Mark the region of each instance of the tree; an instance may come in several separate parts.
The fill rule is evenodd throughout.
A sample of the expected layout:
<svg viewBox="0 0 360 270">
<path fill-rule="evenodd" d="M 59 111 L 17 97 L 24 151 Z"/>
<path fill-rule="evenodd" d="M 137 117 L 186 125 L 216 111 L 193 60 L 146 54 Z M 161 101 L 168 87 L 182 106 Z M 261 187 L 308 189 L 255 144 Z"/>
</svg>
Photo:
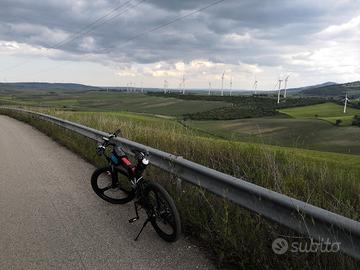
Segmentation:
<svg viewBox="0 0 360 270">
<path fill-rule="evenodd" d="M 360 117 L 357 115 L 355 115 L 352 122 L 352 125 L 357 126 L 359 126 L 360 128 Z"/>
</svg>

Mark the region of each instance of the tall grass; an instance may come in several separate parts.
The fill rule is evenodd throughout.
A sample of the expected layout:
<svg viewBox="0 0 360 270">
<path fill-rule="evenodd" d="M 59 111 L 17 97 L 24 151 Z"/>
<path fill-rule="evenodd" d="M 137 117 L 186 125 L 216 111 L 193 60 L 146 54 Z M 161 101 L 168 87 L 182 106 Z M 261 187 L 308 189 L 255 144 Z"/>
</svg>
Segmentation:
<svg viewBox="0 0 360 270">
<path fill-rule="evenodd" d="M 245 178 L 251 182 L 313 204 L 356 220 L 360 220 L 360 186 L 359 182 L 360 168 L 360 158 L 356 156 L 326 153 L 228 141 L 201 136 L 194 131 L 187 129 L 174 121 L 143 115 L 123 113 L 68 112 L 53 110 L 44 111 L 61 118 L 76 122 L 104 131 L 111 131 L 121 127 L 126 138 L 178 155 L 232 175 Z M 147 176 L 164 184 L 177 200 L 186 233 L 192 235 L 211 250 L 217 263 L 222 266 L 229 265 L 242 269 L 307 269 L 359 269 L 360 263 L 341 254 L 299 254 L 287 253 L 281 256 L 275 255 L 271 249 L 271 242 L 280 235 L 285 235 L 291 238 L 299 236 L 288 230 L 266 220 L 260 216 L 249 212 L 227 201 L 210 194 L 199 188 L 184 184 L 180 187 L 176 185 L 176 177 L 152 167 Z M 29 122 L 97 165 L 101 163 L 94 154 L 94 143 L 89 140 L 46 122 L 32 119 L 26 116 L 11 112 L 11 116 Z"/>
</svg>

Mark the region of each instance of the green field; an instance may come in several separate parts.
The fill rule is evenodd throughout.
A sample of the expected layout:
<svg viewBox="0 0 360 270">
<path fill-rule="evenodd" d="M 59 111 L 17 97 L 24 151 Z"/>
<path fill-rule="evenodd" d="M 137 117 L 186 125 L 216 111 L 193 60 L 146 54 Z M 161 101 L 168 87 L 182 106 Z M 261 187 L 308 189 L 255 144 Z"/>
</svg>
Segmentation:
<svg viewBox="0 0 360 270">
<path fill-rule="evenodd" d="M 354 114 L 360 114 L 360 110 L 349 107 L 346 116 L 343 112 L 343 106 L 328 102 L 315 105 L 292 107 L 305 104 L 324 102 L 318 99 L 290 99 L 280 106 L 287 106 L 292 108 L 279 109 L 280 115 L 276 110 L 276 101 L 268 97 L 253 97 L 249 96 L 239 97 L 202 96 L 198 95 L 149 94 L 97 91 L 59 91 L 27 90 L 12 92 L 0 91 L 0 104 L 9 105 L 19 105 L 33 107 L 53 108 L 74 111 L 109 112 L 133 112 L 153 115 L 170 118 L 189 119 L 183 123 L 196 130 L 226 139 L 248 142 L 253 142 L 290 147 L 302 148 L 332 152 L 360 154 L 359 129 L 351 125 Z M 341 119 L 341 129 L 334 125 L 338 119 Z"/>
<path fill-rule="evenodd" d="M 185 124 L 195 129 L 200 130 L 206 133 L 215 135 L 222 138 L 233 140 L 253 142 L 283 146 L 310 149 L 323 151 L 343 153 L 360 154 L 360 131 L 359 127 L 352 126 L 342 127 L 338 127 L 325 121 L 316 119 L 268 118 L 253 118 L 251 119 L 244 119 L 221 121 L 186 121 Z"/>
<path fill-rule="evenodd" d="M 164 115 L 173 116 L 177 116 L 189 113 L 194 113 L 201 112 L 223 107 L 232 106 L 229 103 L 221 101 L 184 100 L 180 99 L 154 96 L 143 94 L 133 94 L 116 92 L 94 91 L 72 93 L 66 92 L 53 92 L 49 93 L 37 92 L 21 92 L 14 96 L 5 95 L 0 93 L 0 104 L 9 105 L 42 106 L 41 107 L 59 108 L 69 110 L 92 111 L 125 111 Z"/>
<path fill-rule="evenodd" d="M 294 118 L 318 118 L 329 122 L 335 124 L 336 120 L 338 119 L 342 120 L 342 125 L 351 125 L 352 120 L 355 115 L 360 115 L 360 110 L 354 108 L 348 107 L 345 115 L 343 111 L 343 106 L 333 103 L 324 103 L 315 105 L 300 107 L 284 109 L 280 110 L 280 112 L 288 115 Z"/>
<path fill-rule="evenodd" d="M 353 115 L 360 114 L 360 110 L 349 107 L 346 115 L 344 115 L 342 106 L 331 102 L 321 104 L 287 108 L 279 110 L 281 114 L 265 117 L 270 112 L 276 112 L 276 101 L 266 97 L 237 97 L 231 100 L 231 97 L 188 95 L 139 94 L 115 92 L 95 91 L 42 91 L 18 91 L 13 93 L 0 91 L 0 104 L 9 105 L 20 105 L 33 107 L 54 108 L 62 110 L 99 112 L 134 112 L 179 119 L 188 119 L 184 124 L 196 130 L 226 139 L 308 149 L 331 152 L 360 154 L 359 128 L 351 126 Z M 295 106 L 299 104 L 307 104 L 322 101 L 315 99 L 292 99 L 282 105 Z M 341 129 L 333 124 L 339 119 L 343 120 L 340 125 Z M 234 118 L 234 120 L 226 120 L 227 117 Z M 196 116 L 201 116 L 199 120 Z"/>
</svg>

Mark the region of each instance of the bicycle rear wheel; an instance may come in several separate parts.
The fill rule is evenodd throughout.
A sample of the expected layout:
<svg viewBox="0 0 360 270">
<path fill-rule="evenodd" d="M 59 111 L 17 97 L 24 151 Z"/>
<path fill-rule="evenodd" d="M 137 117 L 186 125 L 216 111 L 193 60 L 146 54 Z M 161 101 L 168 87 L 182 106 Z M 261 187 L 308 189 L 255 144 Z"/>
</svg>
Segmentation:
<svg viewBox="0 0 360 270">
<path fill-rule="evenodd" d="M 173 200 L 166 190 L 162 186 L 158 184 L 153 182 L 149 182 L 146 187 L 144 191 L 144 195 L 146 202 L 146 206 L 149 217 L 152 225 L 159 236 L 166 241 L 170 242 L 174 242 L 178 239 L 181 232 L 181 227 L 180 216 Z"/>
<path fill-rule="evenodd" d="M 98 196 L 104 200 L 113 204 L 124 204 L 130 201 L 134 198 L 134 192 L 128 179 L 126 175 L 119 171 L 112 172 L 112 168 L 108 166 L 95 170 L 91 178 L 91 184 L 94 191 Z M 114 184 L 112 180 L 113 173 L 117 173 L 117 179 L 118 181 Z"/>
</svg>

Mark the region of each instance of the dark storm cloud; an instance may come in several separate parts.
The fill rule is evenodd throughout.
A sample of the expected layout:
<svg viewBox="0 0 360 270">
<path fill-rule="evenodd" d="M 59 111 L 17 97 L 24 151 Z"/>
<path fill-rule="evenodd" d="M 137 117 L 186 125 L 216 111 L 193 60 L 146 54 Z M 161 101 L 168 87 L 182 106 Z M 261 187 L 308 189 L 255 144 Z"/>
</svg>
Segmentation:
<svg viewBox="0 0 360 270">
<path fill-rule="evenodd" d="M 101 54 L 106 58 L 121 62 L 150 63 L 160 61 L 174 61 L 181 59 L 188 61 L 195 59 L 211 59 L 215 61 L 235 64 L 239 62 L 264 65 L 281 65 L 277 56 L 285 46 L 290 46 L 306 44 L 310 41 L 311 35 L 331 25 L 347 21 L 359 12 L 359 1 L 340 1 L 332 0 L 319 2 L 304 0 L 283 1 L 277 0 L 226 0 L 220 4 L 159 31 L 147 34 L 129 42 L 131 38 L 158 25 L 168 22 L 178 16 L 211 3 L 211 0 L 189 1 L 149 0 L 131 9 L 75 40 L 60 47 L 64 52 L 81 56 L 88 53 Z M 40 0 L 36 1 L 16 0 L 1 0 L 0 5 L 0 40 L 13 41 L 50 48 L 59 42 L 126 1 L 103 0 L 89 1 L 70 1 Z M 139 0 L 130 2 L 136 4 Z"/>
</svg>

